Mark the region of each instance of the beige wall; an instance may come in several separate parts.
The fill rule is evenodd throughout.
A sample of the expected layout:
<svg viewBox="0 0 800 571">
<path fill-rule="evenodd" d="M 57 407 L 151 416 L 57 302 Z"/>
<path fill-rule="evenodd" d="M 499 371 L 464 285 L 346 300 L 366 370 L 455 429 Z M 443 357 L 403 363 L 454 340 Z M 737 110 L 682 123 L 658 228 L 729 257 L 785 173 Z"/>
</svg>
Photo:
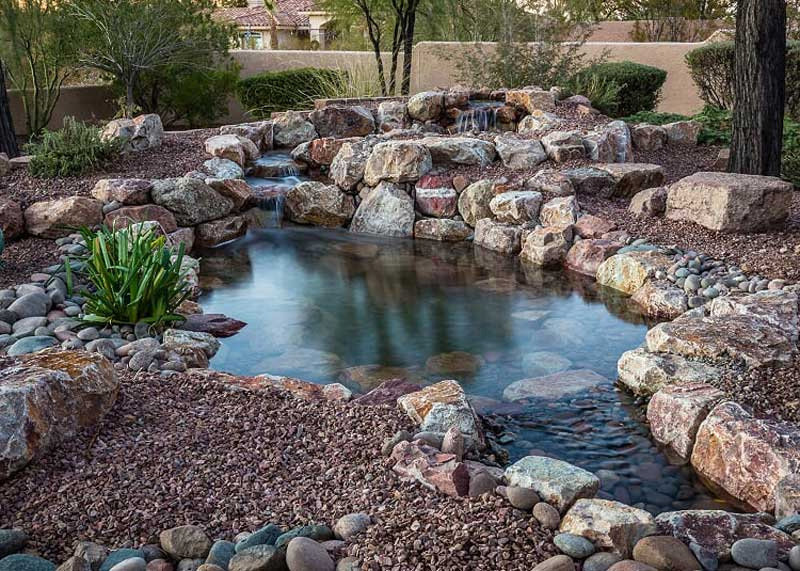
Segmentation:
<svg viewBox="0 0 800 571">
<path fill-rule="evenodd" d="M 94 122 L 108 119 L 114 116 L 117 110 L 110 90 L 104 86 L 89 85 L 91 86 L 69 87 L 63 88 L 48 128 L 57 129 L 61 127 L 65 116 L 72 116 L 82 121 Z M 24 110 L 19 92 L 15 90 L 9 90 L 9 102 L 15 129 L 18 134 L 27 134 Z"/>
</svg>

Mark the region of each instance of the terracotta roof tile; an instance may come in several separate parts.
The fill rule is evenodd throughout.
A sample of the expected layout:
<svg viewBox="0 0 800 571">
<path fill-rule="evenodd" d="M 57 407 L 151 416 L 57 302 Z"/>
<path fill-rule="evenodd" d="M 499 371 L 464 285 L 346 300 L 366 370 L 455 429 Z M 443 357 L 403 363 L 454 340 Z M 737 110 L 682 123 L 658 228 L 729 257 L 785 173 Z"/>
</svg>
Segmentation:
<svg viewBox="0 0 800 571">
<path fill-rule="evenodd" d="M 299 28 L 309 27 L 308 17 L 302 13 L 317 10 L 314 0 L 275 0 L 276 10 L 274 14 L 280 27 Z M 263 7 L 246 7 L 242 8 L 224 8 L 216 11 L 215 16 L 221 20 L 231 21 L 240 27 L 261 27 L 268 28 L 271 24 L 272 13 Z"/>
</svg>

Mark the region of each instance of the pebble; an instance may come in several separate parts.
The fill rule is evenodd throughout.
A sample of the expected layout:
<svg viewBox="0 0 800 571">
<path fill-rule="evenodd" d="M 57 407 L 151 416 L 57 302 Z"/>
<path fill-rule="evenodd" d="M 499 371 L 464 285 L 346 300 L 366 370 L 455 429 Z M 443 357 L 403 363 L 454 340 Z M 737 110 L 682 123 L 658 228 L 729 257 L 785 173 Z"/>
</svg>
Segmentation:
<svg viewBox="0 0 800 571">
<path fill-rule="evenodd" d="M 205 559 L 211 549 L 212 543 L 203 529 L 197 526 L 191 525 L 185 525 L 169 529 L 161 532 L 159 536 L 160 544 L 163 550 L 175 559 Z"/>
<path fill-rule="evenodd" d="M 561 520 L 558 510 L 549 504 L 544 502 L 540 502 L 533 506 L 532 512 L 535 519 L 545 528 L 553 530 L 558 528 Z"/>
<path fill-rule="evenodd" d="M 335 567 L 333 560 L 326 550 L 318 543 L 311 539 L 303 537 L 298 537 L 290 540 L 286 554 L 286 561 L 289 571 L 334 571 Z M 231 571 L 237 571 L 232 568 Z"/>
<path fill-rule="evenodd" d="M 465 441 L 463 435 L 457 426 L 451 426 L 444 435 L 442 442 L 441 451 L 447 454 L 453 454 L 459 462 L 463 460 L 465 449 Z"/>
<path fill-rule="evenodd" d="M 734 562 L 742 566 L 754 569 L 760 569 L 766 567 L 777 567 L 778 560 L 777 551 L 777 545 L 774 541 L 749 538 L 737 540 L 731 547 L 731 556 Z"/>
<path fill-rule="evenodd" d="M 575 571 L 575 565 L 570 557 L 566 555 L 557 555 L 540 563 L 533 568 L 533 571 Z"/>
<path fill-rule="evenodd" d="M 790 550 L 788 560 L 789 565 L 793 571 L 800 571 L 800 545 L 796 545 Z"/>
<path fill-rule="evenodd" d="M 356 537 L 365 532 L 367 528 L 372 524 L 371 519 L 369 515 L 364 513 L 355 513 L 345 515 L 338 519 L 333 528 L 333 532 L 336 538 L 346 541 L 351 541 Z"/>
<path fill-rule="evenodd" d="M 622 558 L 619 554 L 604 552 L 598 552 L 587 558 L 583 563 L 582 571 L 606 571 L 613 565 L 622 560 Z"/>
<path fill-rule="evenodd" d="M 90 341 L 98 339 L 100 336 L 98 330 L 94 327 L 88 327 L 81 330 L 77 333 L 77 337 L 83 341 Z"/>
<path fill-rule="evenodd" d="M 642 539 L 635 544 L 633 551 L 633 558 L 637 561 L 651 566 L 657 569 L 669 569 L 673 571 L 697 571 L 701 566 L 687 545 L 680 540 L 672 536 L 651 536 Z"/>
<path fill-rule="evenodd" d="M 532 489 L 516 486 L 508 486 L 506 489 L 506 496 L 510 504 L 517 509 L 525 511 L 530 511 L 536 504 L 540 503 L 540 499 L 537 493 Z"/>
<path fill-rule="evenodd" d="M 577 559 L 585 559 L 595 552 L 595 547 L 589 540 L 579 535 L 568 533 L 562 533 L 555 536 L 553 541 L 557 548 L 570 557 Z"/>
</svg>

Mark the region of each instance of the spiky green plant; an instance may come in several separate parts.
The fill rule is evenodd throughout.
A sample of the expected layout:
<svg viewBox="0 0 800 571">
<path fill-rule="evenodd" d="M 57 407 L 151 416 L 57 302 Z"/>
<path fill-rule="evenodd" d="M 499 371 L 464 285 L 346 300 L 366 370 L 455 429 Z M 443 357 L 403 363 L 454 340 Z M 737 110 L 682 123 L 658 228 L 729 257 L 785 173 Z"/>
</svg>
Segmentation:
<svg viewBox="0 0 800 571">
<path fill-rule="evenodd" d="M 155 233 L 153 229 L 134 226 L 124 230 L 113 230 L 102 226 L 97 232 L 87 228 L 79 229 L 89 251 L 84 272 L 85 277 L 94 288 L 84 294 L 87 300 L 85 322 L 119 324 L 134 324 L 142 321 L 155 326 L 183 320 L 182 316 L 175 313 L 177 307 L 188 297 L 190 287 L 181 268 L 185 251 L 183 242 L 176 251 L 166 245 L 166 237 Z"/>
</svg>

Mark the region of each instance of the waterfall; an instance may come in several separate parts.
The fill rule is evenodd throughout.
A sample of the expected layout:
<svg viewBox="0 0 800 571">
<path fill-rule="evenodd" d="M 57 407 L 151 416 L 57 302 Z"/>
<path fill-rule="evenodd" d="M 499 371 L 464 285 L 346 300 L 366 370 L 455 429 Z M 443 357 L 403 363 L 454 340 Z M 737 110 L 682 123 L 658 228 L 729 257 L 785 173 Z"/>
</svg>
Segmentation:
<svg viewBox="0 0 800 571">
<path fill-rule="evenodd" d="M 456 123 L 456 131 L 460 134 L 479 132 L 496 129 L 497 125 L 497 118 L 498 106 L 492 105 L 477 105 L 462 112 L 458 117 Z"/>
</svg>

